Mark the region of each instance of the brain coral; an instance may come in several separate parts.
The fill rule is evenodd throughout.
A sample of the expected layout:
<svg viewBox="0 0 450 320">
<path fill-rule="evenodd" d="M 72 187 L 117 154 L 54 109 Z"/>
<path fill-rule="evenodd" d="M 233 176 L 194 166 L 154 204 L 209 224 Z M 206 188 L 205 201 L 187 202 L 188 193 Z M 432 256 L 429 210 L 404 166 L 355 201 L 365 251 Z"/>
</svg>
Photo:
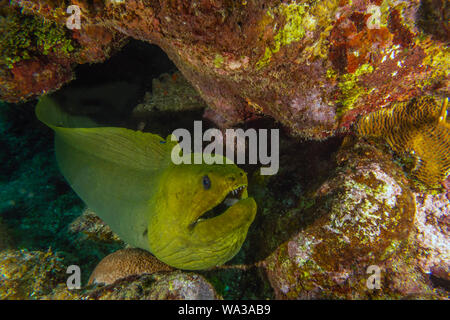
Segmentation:
<svg viewBox="0 0 450 320">
<path fill-rule="evenodd" d="M 148 252 L 144 250 L 135 248 L 128 248 L 126 249 L 119 250 L 107 256 L 100 262 L 92 273 L 89 280 L 89 284 L 96 283 L 112 284 L 119 279 L 134 275 L 139 275 L 145 273 L 152 273 L 160 271 L 170 271 L 172 268 L 161 262 Z"/>
<path fill-rule="evenodd" d="M 433 185 L 443 181 L 450 174 L 450 125 L 447 121 L 447 110 L 448 98 L 438 100 L 429 96 L 415 98 L 407 102 L 395 104 L 388 108 L 378 110 L 362 118 L 358 122 L 356 130 L 357 134 L 364 137 L 370 137 L 383 138 L 395 152 L 402 154 L 411 154 L 416 160 L 416 165 L 412 172 L 415 177 L 429 185 Z"/>
</svg>

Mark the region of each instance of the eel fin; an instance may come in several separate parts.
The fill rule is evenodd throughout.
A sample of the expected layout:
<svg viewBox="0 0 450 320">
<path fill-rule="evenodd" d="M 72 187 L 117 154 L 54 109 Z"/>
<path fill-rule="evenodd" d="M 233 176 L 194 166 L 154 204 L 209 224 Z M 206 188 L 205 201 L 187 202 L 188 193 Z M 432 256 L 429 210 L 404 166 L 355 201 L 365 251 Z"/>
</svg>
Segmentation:
<svg viewBox="0 0 450 320">
<path fill-rule="evenodd" d="M 169 137 L 165 140 L 158 135 L 124 128 L 112 127 L 99 127 L 90 119 L 72 116 L 64 112 L 51 97 L 42 97 L 36 107 L 36 114 L 39 119 L 55 131 L 55 152 L 58 165 L 62 173 L 72 188 L 85 203 L 127 243 L 146 250 L 150 250 L 146 231 L 148 227 L 149 215 L 157 214 L 151 200 L 158 189 L 160 174 L 172 163 L 170 159 L 172 148 L 177 144 Z"/>
<path fill-rule="evenodd" d="M 42 96 L 36 107 L 36 115 L 40 121 L 53 129 L 64 141 L 82 152 L 93 154 L 98 158 L 131 168 L 145 171 L 150 170 L 158 170 L 167 165 L 170 161 L 169 157 L 172 149 L 177 143 L 172 141 L 170 135 L 166 140 L 156 134 L 131 130 L 126 128 L 112 127 L 101 127 L 89 118 L 70 115 L 63 111 L 59 105 L 51 98 L 47 96 Z"/>
</svg>

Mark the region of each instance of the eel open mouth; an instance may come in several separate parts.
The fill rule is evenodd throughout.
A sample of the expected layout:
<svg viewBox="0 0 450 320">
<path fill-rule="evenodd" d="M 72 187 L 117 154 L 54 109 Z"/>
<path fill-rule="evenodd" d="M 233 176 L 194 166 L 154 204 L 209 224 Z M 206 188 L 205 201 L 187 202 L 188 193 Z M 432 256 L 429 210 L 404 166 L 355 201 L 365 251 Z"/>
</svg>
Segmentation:
<svg viewBox="0 0 450 320">
<path fill-rule="evenodd" d="M 222 214 L 229 208 L 235 204 L 239 201 L 246 198 L 246 194 L 247 184 L 239 185 L 227 193 L 225 197 L 217 205 L 210 209 L 206 211 L 191 224 L 190 227 L 193 228 L 198 222 L 216 217 Z"/>
</svg>

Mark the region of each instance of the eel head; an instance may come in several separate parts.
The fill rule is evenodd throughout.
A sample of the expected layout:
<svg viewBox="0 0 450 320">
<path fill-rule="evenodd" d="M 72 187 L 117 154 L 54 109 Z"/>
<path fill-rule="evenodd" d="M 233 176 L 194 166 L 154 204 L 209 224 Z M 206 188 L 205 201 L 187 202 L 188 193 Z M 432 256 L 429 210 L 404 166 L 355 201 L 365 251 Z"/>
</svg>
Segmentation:
<svg viewBox="0 0 450 320">
<path fill-rule="evenodd" d="M 234 164 L 183 164 L 172 165 L 164 172 L 159 186 L 159 190 L 154 199 L 155 214 L 150 218 L 148 230 L 149 245 L 153 254 L 162 261 L 170 265 L 181 269 L 194 270 L 205 269 L 222 264 L 231 259 L 240 249 L 245 239 L 249 226 L 253 221 L 257 210 L 255 200 L 247 195 L 247 180 L 246 173 Z"/>
</svg>

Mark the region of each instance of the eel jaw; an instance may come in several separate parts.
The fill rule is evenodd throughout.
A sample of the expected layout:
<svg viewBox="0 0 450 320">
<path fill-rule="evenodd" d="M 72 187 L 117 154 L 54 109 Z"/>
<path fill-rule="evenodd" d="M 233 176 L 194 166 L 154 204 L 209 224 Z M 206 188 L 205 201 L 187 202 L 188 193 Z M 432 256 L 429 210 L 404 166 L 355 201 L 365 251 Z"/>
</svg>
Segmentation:
<svg viewBox="0 0 450 320">
<path fill-rule="evenodd" d="M 214 218 L 223 214 L 230 208 L 240 201 L 248 197 L 247 190 L 247 184 L 241 184 L 234 187 L 226 193 L 220 198 L 218 200 L 213 206 L 206 210 L 202 213 L 188 226 L 191 231 L 199 222 Z"/>
<path fill-rule="evenodd" d="M 198 270 L 207 269 L 224 263 L 236 255 L 245 239 L 249 228 L 255 217 L 257 209 L 256 203 L 253 198 L 247 196 L 247 184 L 240 183 L 217 195 L 215 200 L 198 211 L 196 217 L 192 217 L 191 223 L 187 225 L 179 225 L 180 229 L 165 233 L 167 239 L 161 239 L 157 232 L 148 232 L 151 251 L 157 258 L 173 267 L 188 270 Z M 213 209 L 217 207 L 218 215 L 209 218 L 209 214 L 216 214 Z M 150 222 L 149 225 L 153 226 L 158 225 Z M 171 226 L 163 228 L 168 230 Z M 226 210 L 222 211 L 225 206 Z"/>
</svg>

